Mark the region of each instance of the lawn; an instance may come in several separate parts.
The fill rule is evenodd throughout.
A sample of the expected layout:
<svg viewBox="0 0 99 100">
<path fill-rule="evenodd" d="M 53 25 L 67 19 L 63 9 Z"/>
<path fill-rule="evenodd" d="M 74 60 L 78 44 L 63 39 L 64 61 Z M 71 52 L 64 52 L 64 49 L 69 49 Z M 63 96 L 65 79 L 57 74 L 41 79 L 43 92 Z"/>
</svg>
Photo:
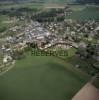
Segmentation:
<svg viewBox="0 0 99 100">
<path fill-rule="evenodd" d="M 2 76 L 0 76 L 0 99 L 3 100 L 70 100 L 81 87 L 89 80 L 89 76 L 78 70 L 74 68 L 73 68 L 71 64 L 64 61 L 55 57 L 35 56 L 34 56 L 29 53 L 28 53 L 26 57 L 23 59 L 17 61 L 15 67 L 11 70 Z"/>
</svg>

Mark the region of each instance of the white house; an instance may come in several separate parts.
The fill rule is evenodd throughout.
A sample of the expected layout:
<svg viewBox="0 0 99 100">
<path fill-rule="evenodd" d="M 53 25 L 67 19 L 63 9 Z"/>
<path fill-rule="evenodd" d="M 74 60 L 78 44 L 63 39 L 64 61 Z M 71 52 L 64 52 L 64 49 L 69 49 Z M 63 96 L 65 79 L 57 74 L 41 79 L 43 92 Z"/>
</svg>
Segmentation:
<svg viewBox="0 0 99 100">
<path fill-rule="evenodd" d="M 5 55 L 3 59 L 3 63 L 9 63 L 7 62 L 12 61 L 12 57 L 7 55 Z"/>
</svg>

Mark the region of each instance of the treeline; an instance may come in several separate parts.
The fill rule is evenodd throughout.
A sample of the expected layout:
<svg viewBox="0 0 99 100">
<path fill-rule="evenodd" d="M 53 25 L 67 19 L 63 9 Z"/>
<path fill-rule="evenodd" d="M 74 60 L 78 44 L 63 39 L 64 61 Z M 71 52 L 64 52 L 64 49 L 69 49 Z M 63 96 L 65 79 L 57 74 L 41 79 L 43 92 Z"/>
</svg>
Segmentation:
<svg viewBox="0 0 99 100">
<path fill-rule="evenodd" d="M 34 13 L 38 11 L 40 9 L 34 8 L 30 8 L 25 7 L 21 8 L 11 8 L 7 10 L 7 9 L 0 10 L 0 14 L 3 15 L 7 15 L 11 17 L 16 16 L 23 16 L 25 12 L 26 13 Z"/>
<path fill-rule="evenodd" d="M 32 19 L 37 21 L 40 22 L 50 22 L 55 20 L 59 21 L 63 21 L 65 18 L 64 13 L 64 9 L 52 9 L 46 12 L 42 12 L 38 14 L 33 15 L 32 18 Z"/>
<path fill-rule="evenodd" d="M 99 4 L 99 0 L 76 0 L 77 3 L 83 4 L 90 3 Z"/>
<path fill-rule="evenodd" d="M 4 32 L 7 28 L 5 27 L 0 27 L 0 33 Z"/>
</svg>

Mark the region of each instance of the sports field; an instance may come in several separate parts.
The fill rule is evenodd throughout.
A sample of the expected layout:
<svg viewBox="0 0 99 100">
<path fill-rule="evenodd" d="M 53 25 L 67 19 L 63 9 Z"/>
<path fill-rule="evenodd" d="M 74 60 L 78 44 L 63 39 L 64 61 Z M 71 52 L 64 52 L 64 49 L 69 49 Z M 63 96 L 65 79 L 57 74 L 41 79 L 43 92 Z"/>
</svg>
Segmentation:
<svg viewBox="0 0 99 100">
<path fill-rule="evenodd" d="M 27 58 L 22 59 L 17 61 L 15 67 L 6 73 L 2 76 L 0 76 L 0 100 L 71 100 L 71 99 L 85 83 L 89 80 L 89 76 L 88 76 L 82 72 L 81 72 L 73 67 L 72 66 L 71 64 L 55 57 L 46 57 L 34 56 L 29 53 L 28 53 L 26 57 Z"/>
</svg>

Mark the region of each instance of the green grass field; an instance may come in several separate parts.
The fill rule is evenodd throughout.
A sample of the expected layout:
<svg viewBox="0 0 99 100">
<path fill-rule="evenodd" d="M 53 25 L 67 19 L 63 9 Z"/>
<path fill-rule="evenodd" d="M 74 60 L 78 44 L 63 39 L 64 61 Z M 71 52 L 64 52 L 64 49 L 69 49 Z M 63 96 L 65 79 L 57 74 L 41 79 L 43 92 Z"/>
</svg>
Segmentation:
<svg viewBox="0 0 99 100">
<path fill-rule="evenodd" d="M 0 6 L 0 9 L 4 9 L 17 8 L 23 7 L 34 8 L 42 8 L 43 7 L 43 3 L 24 3 L 20 4 L 15 4 L 3 5 Z"/>
<path fill-rule="evenodd" d="M 92 19 L 97 20 L 99 20 L 99 6 L 91 6 L 77 5 L 70 5 L 70 6 L 73 11 L 73 13 L 72 13 L 65 18 L 69 19 L 68 18 L 70 19 L 79 20 L 94 20 Z M 41 9 L 46 9 L 46 4 L 47 6 L 50 5 L 51 7 L 51 3 L 53 8 L 53 4 L 55 4 L 60 7 L 61 6 L 65 6 L 65 3 L 63 2 L 71 2 L 68 0 L 64 1 L 66 0 L 60 0 L 62 1 L 58 0 L 53 0 L 55 1 L 51 0 L 49 0 L 43 3 L 31 3 L 17 4 L 2 5 L 1 4 L 0 9 L 4 9 L 19 8 L 25 7 L 29 8 L 33 8 L 34 10 L 34 8 Z"/>
<path fill-rule="evenodd" d="M 0 15 L 0 28 L 5 27 L 9 26 L 8 25 L 8 24 L 2 22 L 8 19 L 8 16 L 4 15 Z"/>
<path fill-rule="evenodd" d="M 85 8 L 82 8 L 82 5 L 81 8 L 80 8 L 80 6 L 75 6 L 75 7 L 74 6 L 72 7 L 73 10 L 73 7 L 74 7 L 75 10 L 73 11 L 74 12 L 69 15 L 69 16 L 67 16 L 67 18 L 70 18 L 75 20 L 99 20 L 99 7 L 95 7 L 96 6 L 92 7 L 93 6 L 85 7 Z M 78 10 L 76 10 L 77 8 Z M 81 9 L 83 9 L 81 10 Z M 80 10 L 79 9 L 80 9 Z"/>
<path fill-rule="evenodd" d="M 45 0 L 45 3 L 70 3 L 74 0 Z"/>
<path fill-rule="evenodd" d="M 2 76 L 0 76 L 0 99 L 3 100 L 71 100 L 72 96 L 74 96 L 77 91 L 88 81 L 90 77 L 82 72 L 74 68 L 73 68 L 71 64 L 64 61 L 55 57 L 44 57 L 46 56 L 40 57 L 34 56 L 30 54 L 25 54 L 27 55 L 26 58 L 22 59 L 17 61 L 15 67 L 11 70 Z"/>
</svg>

